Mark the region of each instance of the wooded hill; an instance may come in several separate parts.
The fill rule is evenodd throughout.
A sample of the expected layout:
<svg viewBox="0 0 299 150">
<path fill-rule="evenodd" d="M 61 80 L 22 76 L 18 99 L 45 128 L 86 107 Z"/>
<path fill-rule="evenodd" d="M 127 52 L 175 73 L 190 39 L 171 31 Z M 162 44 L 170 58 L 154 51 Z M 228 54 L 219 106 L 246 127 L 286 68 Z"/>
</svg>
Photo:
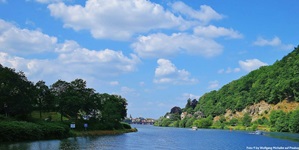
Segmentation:
<svg viewBox="0 0 299 150">
<path fill-rule="evenodd" d="M 216 92 L 215 90 L 205 94 L 200 98 L 198 103 L 194 110 L 195 112 L 199 110 L 205 114 L 206 117 L 210 115 L 214 117 L 225 113 L 227 109 L 234 111 L 239 111 L 243 110 L 247 106 L 252 105 L 259 102 L 263 100 L 271 104 L 276 104 L 281 101 L 285 99 L 289 101 L 295 101 L 299 102 L 299 46 L 281 60 L 280 61 L 276 61 L 273 65 L 260 67 L 259 69 L 253 71 L 237 80 L 235 80 L 225 85 L 220 89 Z"/>
<path fill-rule="evenodd" d="M 156 121 L 155 125 L 160 126 L 187 127 L 195 126 L 201 128 L 211 128 L 253 130 L 260 129 L 269 131 L 290 132 L 299 133 L 299 110 L 298 106 L 299 98 L 299 46 L 281 60 L 274 63 L 273 65 L 260 67 L 259 69 L 253 71 L 237 80 L 235 80 L 225 85 L 217 91 L 215 90 L 205 94 L 197 101 L 196 99 L 192 100 L 188 99 L 185 108 L 173 107 L 170 112 Z M 281 105 L 284 105 L 282 109 Z"/>
</svg>

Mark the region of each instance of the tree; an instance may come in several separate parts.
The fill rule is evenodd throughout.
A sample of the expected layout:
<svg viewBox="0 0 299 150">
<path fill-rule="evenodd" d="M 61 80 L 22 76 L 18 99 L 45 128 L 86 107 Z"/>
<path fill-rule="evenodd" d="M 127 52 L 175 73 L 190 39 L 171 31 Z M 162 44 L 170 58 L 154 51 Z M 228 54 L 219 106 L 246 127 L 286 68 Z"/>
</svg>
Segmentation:
<svg viewBox="0 0 299 150">
<path fill-rule="evenodd" d="M 185 127 L 192 127 L 193 123 L 196 119 L 195 117 L 192 117 L 188 119 L 185 125 Z"/>
<path fill-rule="evenodd" d="M 299 133 L 299 110 L 297 110 L 293 111 L 290 115 L 289 124 L 289 130 L 294 133 Z"/>
<path fill-rule="evenodd" d="M 188 121 L 187 118 L 182 119 L 184 120 L 180 120 L 179 125 L 179 127 L 184 128 L 186 127 L 186 122 Z"/>
<path fill-rule="evenodd" d="M 199 128 L 208 128 L 212 125 L 213 121 L 211 116 L 207 117 L 209 118 L 203 118 L 196 120 L 193 122 L 193 126 L 195 126 Z"/>
<path fill-rule="evenodd" d="M 246 127 L 249 127 L 251 125 L 252 117 L 248 114 L 250 113 L 245 113 L 242 120 L 242 124 Z"/>
<path fill-rule="evenodd" d="M 230 125 L 232 126 L 236 126 L 238 122 L 238 119 L 234 118 L 232 118 L 229 122 Z"/>
<path fill-rule="evenodd" d="M 70 86 L 68 82 L 60 80 L 56 81 L 56 82 L 52 84 L 50 89 L 52 94 L 55 96 L 55 100 L 58 107 L 59 108 L 57 108 L 61 115 L 61 122 L 63 118 L 63 115 L 65 115 L 65 110 L 67 106 L 66 98 L 67 96 L 67 91 L 69 87 Z"/>
<path fill-rule="evenodd" d="M 54 107 L 54 105 L 49 87 L 45 84 L 45 82 L 41 80 L 42 81 L 38 81 L 35 85 L 36 89 L 36 95 L 35 93 L 36 98 L 35 105 L 37 106 L 40 113 L 40 118 L 42 118 L 42 112 L 44 111 L 48 111 Z"/>
<path fill-rule="evenodd" d="M 171 124 L 171 120 L 167 118 L 163 118 L 161 126 L 163 127 L 167 127 Z"/>
<path fill-rule="evenodd" d="M 16 72 L 14 71 L 16 70 L 1 66 L 0 64 L 0 111 L 1 113 L 13 116 L 25 117 L 29 114 L 30 114 L 32 110 L 32 106 L 34 98 L 34 94 L 35 88 L 32 82 L 28 81 L 24 73 L 22 72 Z"/>
<path fill-rule="evenodd" d="M 126 99 L 125 99 L 118 95 L 114 95 L 104 94 L 102 95 L 101 96 L 103 105 L 102 114 L 102 119 L 101 121 L 106 124 L 110 124 L 110 126 L 112 126 L 116 124 L 127 116 L 127 112 L 126 114 L 127 109 L 126 108 L 127 104 Z"/>
<path fill-rule="evenodd" d="M 181 108 L 176 106 L 172 108 L 170 112 L 172 114 L 181 114 L 182 112 Z"/>
</svg>

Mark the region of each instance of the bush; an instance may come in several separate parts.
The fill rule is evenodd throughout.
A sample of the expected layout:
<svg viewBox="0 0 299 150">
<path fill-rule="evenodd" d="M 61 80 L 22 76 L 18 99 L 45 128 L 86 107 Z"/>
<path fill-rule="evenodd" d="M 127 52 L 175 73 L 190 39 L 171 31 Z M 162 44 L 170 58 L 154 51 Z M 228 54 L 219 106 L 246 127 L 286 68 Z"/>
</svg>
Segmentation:
<svg viewBox="0 0 299 150">
<path fill-rule="evenodd" d="M 289 126 L 289 130 L 294 133 L 299 133 L 299 110 L 297 110 L 295 111 L 290 114 Z"/>
<path fill-rule="evenodd" d="M 68 136 L 69 134 L 69 127 L 61 123 L 55 122 L 57 123 L 49 122 L 39 122 L 41 123 L 37 123 L 41 126 L 43 134 L 48 138 L 64 138 Z"/>
<path fill-rule="evenodd" d="M 256 131 L 258 127 L 258 125 L 257 124 L 253 124 L 249 130 L 254 131 Z"/>
<path fill-rule="evenodd" d="M 17 141 L 26 140 L 41 139 L 43 136 L 40 126 L 33 123 L 26 122 L 20 121 L 3 121 L 1 122 L 0 123 L 0 141 Z"/>
<path fill-rule="evenodd" d="M 69 134 L 69 129 L 63 125 L 58 123 L 48 123 L 50 122 L 44 123 L 34 123 L 22 121 L 1 121 L 0 124 L 0 141 L 4 142 L 5 141 L 18 141 L 33 140 L 37 140 L 55 138 L 64 138 L 68 136 Z"/>
<path fill-rule="evenodd" d="M 121 122 L 123 123 L 121 123 L 124 129 L 132 129 L 132 127 L 127 123 Z"/>
<path fill-rule="evenodd" d="M 171 120 L 167 118 L 164 118 L 162 121 L 162 127 L 167 127 L 171 124 Z"/>
<path fill-rule="evenodd" d="M 196 120 L 193 122 L 193 126 L 195 126 L 199 128 L 208 128 L 212 125 L 213 121 L 211 120 L 209 119 L 211 118 L 202 118 L 198 120 Z"/>
</svg>

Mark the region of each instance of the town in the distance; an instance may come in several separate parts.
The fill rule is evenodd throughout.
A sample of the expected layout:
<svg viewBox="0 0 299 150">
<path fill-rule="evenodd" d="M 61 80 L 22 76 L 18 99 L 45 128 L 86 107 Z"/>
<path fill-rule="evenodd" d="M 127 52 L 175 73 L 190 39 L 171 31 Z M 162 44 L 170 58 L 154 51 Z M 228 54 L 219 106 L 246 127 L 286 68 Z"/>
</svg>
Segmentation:
<svg viewBox="0 0 299 150">
<path fill-rule="evenodd" d="M 133 118 L 130 114 L 130 117 L 125 118 L 123 121 L 130 124 L 136 124 L 149 125 L 153 125 L 155 123 L 155 119 L 149 118 L 145 118 L 141 117 Z"/>
</svg>

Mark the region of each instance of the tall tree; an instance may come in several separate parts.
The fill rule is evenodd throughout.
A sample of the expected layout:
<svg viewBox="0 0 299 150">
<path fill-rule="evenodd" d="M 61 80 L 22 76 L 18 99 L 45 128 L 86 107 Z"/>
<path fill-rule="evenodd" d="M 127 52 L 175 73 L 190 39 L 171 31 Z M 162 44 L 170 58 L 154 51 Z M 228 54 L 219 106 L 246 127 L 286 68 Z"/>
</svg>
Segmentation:
<svg viewBox="0 0 299 150">
<path fill-rule="evenodd" d="M 123 119 L 127 116 L 127 110 L 126 108 L 127 104 L 126 99 L 125 99 L 118 95 L 110 95 L 105 93 L 101 95 L 103 105 L 102 114 L 102 122 L 109 124 L 115 124 Z"/>
<path fill-rule="evenodd" d="M 35 84 L 36 90 L 36 96 L 35 94 L 36 98 L 35 105 L 37 106 L 40 113 L 40 118 L 42 118 L 42 112 L 44 111 L 48 111 L 53 107 L 53 103 L 50 90 L 48 86 L 45 83 L 45 81 L 41 81 L 43 80 L 39 81 Z"/>
<path fill-rule="evenodd" d="M 50 87 L 51 92 L 55 97 L 55 101 L 57 106 L 58 106 L 57 108 L 61 115 L 61 122 L 63 119 L 63 115 L 66 115 L 65 110 L 67 106 L 66 97 L 67 99 L 67 92 L 69 88 L 69 86 L 70 86 L 68 82 L 60 80 L 57 81 L 51 85 L 51 89 Z"/>
<path fill-rule="evenodd" d="M 14 71 L 16 70 L 1 66 L 0 64 L 0 107 L 1 112 L 9 115 L 14 116 L 26 117 L 32 110 L 32 102 L 34 98 L 34 93 L 35 89 L 33 83 L 27 80 L 26 75 L 22 72 L 16 72 Z"/>
</svg>

